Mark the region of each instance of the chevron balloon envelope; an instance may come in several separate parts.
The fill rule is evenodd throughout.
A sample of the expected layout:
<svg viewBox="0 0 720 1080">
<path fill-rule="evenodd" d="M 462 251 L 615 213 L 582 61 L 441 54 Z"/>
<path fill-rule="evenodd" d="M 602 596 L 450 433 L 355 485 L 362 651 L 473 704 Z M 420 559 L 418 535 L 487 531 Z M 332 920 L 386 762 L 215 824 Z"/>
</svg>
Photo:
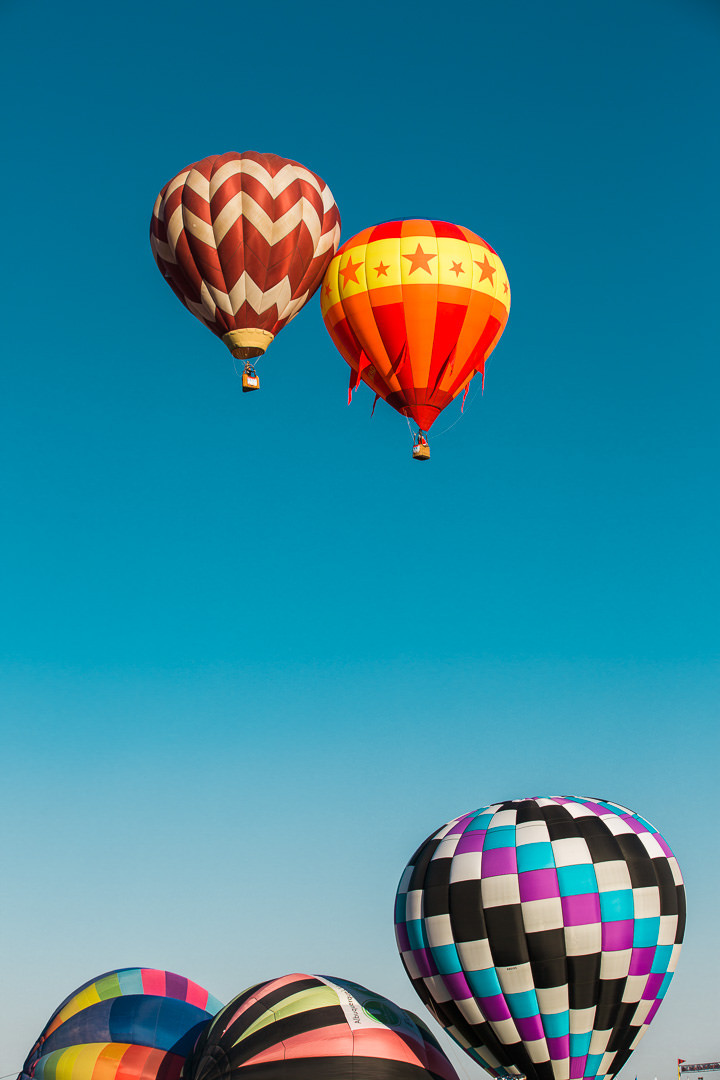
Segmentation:
<svg viewBox="0 0 720 1080">
<path fill-rule="evenodd" d="M 495 1077 L 525 1076 L 534 1080 L 600 1080 L 614 1076 L 627 1060 L 659 1009 L 678 960 L 685 924 L 684 886 L 678 863 L 664 838 L 642 817 L 615 803 L 583 797 L 550 797 L 502 802 L 461 816 L 434 832 L 414 854 L 401 878 L 396 901 L 396 937 L 403 964 L 422 1000 L 454 1039 Z"/>
<path fill-rule="evenodd" d="M 458 1080 L 457 1074 L 424 1023 L 389 1000 L 358 985 L 342 979 L 296 973 L 251 987 L 228 1004 L 201 1033 L 184 1069 L 183 1080 L 341 1080 L 346 1077 L 350 1080 Z"/>
<path fill-rule="evenodd" d="M 318 176 L 300 164 L 276 155 L 249 151 L 207 157 L 183 169 L 161 189 L 153 211 L 150 233 L 152 252 L 165 279 L 187 309 L 225 342 L 235 356 L 244 359 L 261 355 L 279 331 L 293 318 L 317 289 L 337 247 L 340 234 L 340 215 L 329 188 Z"/>
<path fill-rule="evenodd" d="M 148 968 L 127 968 L 108 972 L 86 983 L 69 995 L 53 1013 L 26 1060 L 17 1080 L 178 1080 L 186 1057 L 199 1033 L 221 1007 L 221 1003 L 196 983 L 174 973 Z"/>
</svg>

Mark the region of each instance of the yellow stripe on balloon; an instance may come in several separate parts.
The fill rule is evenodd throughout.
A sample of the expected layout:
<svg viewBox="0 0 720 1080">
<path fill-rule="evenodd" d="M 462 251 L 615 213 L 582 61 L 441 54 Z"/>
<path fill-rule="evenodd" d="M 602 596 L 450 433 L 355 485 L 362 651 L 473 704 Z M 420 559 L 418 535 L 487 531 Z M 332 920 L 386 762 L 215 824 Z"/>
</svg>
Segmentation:
<svg viewBox="0 0 720 1080">
<path fill-rule="evenodd" d="M 466 242 L 468 241 L 445 237 L 438 237 L 437 242 L 438 246 L 439 264 L 438 269 L 440 281 L 444 284 L 460 287 L 470 288 L 473 280 L 473 257 L 471 245 Z"/>
<path fill-rule="evenodd" d="M 95 982 L 81 991 L 70 1000 L 62 1011 L 58 1014 L 52 1027 L 54 1030 L 71 1017 L 102 1000 L 97 990 Z"/>
<path fill-rule="evenodd" d="M 337 996 L 330 988 L 322 986 L 303 990 L 290 995 L 276 1006 L 268 1010 L 259 1017 L 248 1027 L 243 1031 L 241 1037 L 232 1045 L 237 1045 L 260 1029 L 280 1019 L 320 1007 L 337 1006 L 338 1002 Z"/>
<path fill-rule="evenodd" d="M 401 284 L 400 249 L 400 237 L 371 241 L 367 246 L 365 258 L 367 279 L 372 289 L 381 289 L 388 286 L 397 286 Z"/>
<path fill-rule="evenodd" d="M 510 304 L 509 291 L 505 292 L 503 287 L 508 281 L 506 271 L 498 255 L 479 245 L 470 244 L 473 275 L 472 290 L 497 297 L 509 311 Z"/>
</svg>

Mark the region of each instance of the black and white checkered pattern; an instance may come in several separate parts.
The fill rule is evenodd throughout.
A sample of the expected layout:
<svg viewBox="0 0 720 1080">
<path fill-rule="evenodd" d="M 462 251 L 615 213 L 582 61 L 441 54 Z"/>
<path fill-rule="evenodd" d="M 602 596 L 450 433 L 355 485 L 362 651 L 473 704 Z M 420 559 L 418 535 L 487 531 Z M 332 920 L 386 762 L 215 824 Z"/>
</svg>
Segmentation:
<svg viewBox="0 0 720 1080">
<path fill-rule="evenodd" d="M 684 929 L 684 889 L 678 863 L 658 831 L 630 810 L 601 800 L 573 797 L 552 797 L 504 802 L 454 820 L 428 838 L 409 862 L 398 889 L 396 932 L 403 963 L 419 995 L 448 1033 L 494 1076 L 526 1076 L 536 1080 L 586 1080 L 611 1077 L 622 1067 L 655 1015 L 676 966 Z"/>
</svg>

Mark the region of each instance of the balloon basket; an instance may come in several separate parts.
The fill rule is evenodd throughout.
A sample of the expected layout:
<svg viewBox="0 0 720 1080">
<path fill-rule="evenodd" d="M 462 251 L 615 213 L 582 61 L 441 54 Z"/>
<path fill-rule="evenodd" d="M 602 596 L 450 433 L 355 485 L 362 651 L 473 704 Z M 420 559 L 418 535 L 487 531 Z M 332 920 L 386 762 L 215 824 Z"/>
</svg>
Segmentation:
<svg viewBox="0 0 720 1080">
<path fill-rule="evenodd" d="M 242 375 L 242 389 L 243 393 L 251 392 L 260 388 L 260 382 L 255 369 L 249 364 L 247 363 Z"/>
<path fill-rule="evenodd" d="M 413 446 L 412 455 L 414 460 L 422 461 L 426 461 L 430 459 L 430 449 L 428 444 L 426 442 L 422 443 L 417 443 Z"/>
</svg>

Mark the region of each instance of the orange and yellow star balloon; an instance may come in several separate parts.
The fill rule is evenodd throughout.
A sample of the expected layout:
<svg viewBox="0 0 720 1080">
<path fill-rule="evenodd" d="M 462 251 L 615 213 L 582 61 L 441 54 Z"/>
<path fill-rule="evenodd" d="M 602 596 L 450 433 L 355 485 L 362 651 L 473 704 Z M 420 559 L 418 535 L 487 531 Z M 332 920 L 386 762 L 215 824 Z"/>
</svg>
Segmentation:
<svg viewBox="0 0 720 1080">
<path fill-rule="evenodd" d="M 418 219 L 385 223 L 364 230 L 346 242 L 332 260 L 325 275 L 321 295 L 321 309 L 325 324 L 338 350 L 351 368 L 350 395 L 362 379 L 380 397 L 427 432 L 445 405 L 466 389 L 476 372 L 484 376 L 485 363 L 504 330 L 510 307 L 509 282 L 502 262 L 491 246 L 467 228 L 443 222 Z"/>
</svg>

